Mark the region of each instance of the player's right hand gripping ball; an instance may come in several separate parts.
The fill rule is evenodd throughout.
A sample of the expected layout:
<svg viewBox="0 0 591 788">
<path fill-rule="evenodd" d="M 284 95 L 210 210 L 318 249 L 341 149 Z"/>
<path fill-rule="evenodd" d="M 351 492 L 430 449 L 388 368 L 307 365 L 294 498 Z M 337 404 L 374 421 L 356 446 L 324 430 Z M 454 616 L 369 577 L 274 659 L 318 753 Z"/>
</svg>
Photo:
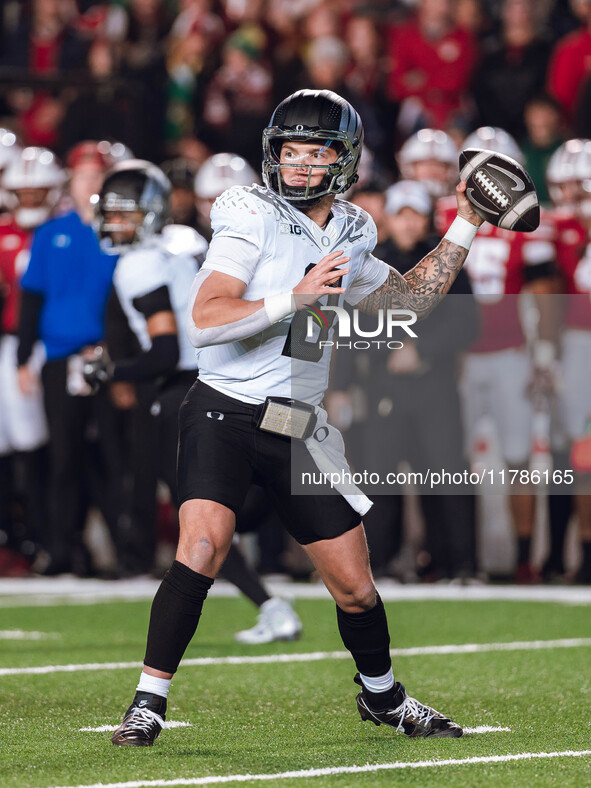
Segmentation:
<svg viewBox="0 0 591 788">
<path fill-rule="evenodd" d="M 509 230 L 524 232 L 533 232 L 540 224 L 540 210 L 538 197 L 533 181 L 525 169 L 515 160 L 508 156 L 488 150 L 475 148 L 468 148 L 459 154 L 460 178 L 466 182 L 466 196 L 476 212 L 484 219 L 494 225 Z"/>
</svg>

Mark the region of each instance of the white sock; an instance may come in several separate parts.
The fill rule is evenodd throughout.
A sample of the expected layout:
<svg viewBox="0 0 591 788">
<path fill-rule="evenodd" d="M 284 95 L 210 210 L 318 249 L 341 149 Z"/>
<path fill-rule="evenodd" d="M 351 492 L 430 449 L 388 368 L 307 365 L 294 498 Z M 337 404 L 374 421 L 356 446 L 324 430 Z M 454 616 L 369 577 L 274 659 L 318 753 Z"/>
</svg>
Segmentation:
<svg viewBox="0 0 591 788">
<path fill-rule="evenodd" d="M 144 672 L 140 673 L 140 679 L 135 691 L 152 693 L 162 697 L 167 698 L 172 679 L 166 679 L 153 676 Z"/>
<path fill-rule="evenodd" d="M 395 685 L 392 667 L 386 674 L 376 677 L 368 677 L 362 674 L 360 674 L 361 679 L 364 686 L 368 691 L 376 693 L 384 692 L 390 689 Z"/>
</svg>

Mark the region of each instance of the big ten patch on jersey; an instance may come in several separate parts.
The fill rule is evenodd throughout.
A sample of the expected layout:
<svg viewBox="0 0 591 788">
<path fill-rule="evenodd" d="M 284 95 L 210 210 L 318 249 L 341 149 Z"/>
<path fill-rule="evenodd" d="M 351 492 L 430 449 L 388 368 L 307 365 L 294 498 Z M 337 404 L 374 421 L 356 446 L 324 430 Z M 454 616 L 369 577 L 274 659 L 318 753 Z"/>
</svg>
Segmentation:
<svg viewBox="0 0 591 788">
<path fill-rule="evenodd" d="M 299 225 L 293 224 L 286 222 L 280 222 L 279 229 L 280 233 L 283 234 L 302 235 L 302 227 Z"/>
</svg>

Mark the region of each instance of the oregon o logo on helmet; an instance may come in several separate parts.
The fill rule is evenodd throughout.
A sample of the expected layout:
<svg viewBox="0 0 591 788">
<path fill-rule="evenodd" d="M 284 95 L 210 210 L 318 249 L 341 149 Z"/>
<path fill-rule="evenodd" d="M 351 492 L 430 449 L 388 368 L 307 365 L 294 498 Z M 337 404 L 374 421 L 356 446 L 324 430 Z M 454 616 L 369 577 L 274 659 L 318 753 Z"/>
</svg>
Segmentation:
<svg viewBox="0 0 591 788">
<path fill-rule="evenodd" d="M 401 330 L 412 338 L 417 338 L 417 334 L 409 327 L 417 322 L 417 314 L 411 310 L 403 309 L 380 309 L 377 313 L 377 324 L 375 328 L 370 330 L 365 330 L 360 327 L 359 320 L 360 311 L 353 308 L 352 319 L 349 312 L 342 307 L 331 305 L 322 305 L 318 307 L 307 307 L 308 314 L 306 339 L 313 339 L 317 326 L 328 328 L 336 319 L 335 331 L 337 336 L 336 341 L 320 339 L 319 343 L 320 347 L 332 347 L 354 349 L 370 349 L 370 347 L 384 347 L 388 349 L 400 349 L 404 346 L 402 341 L 393 339 L 395 332 Z M 344 339 L 351 340 L 344 343 Z"/>
</svg>

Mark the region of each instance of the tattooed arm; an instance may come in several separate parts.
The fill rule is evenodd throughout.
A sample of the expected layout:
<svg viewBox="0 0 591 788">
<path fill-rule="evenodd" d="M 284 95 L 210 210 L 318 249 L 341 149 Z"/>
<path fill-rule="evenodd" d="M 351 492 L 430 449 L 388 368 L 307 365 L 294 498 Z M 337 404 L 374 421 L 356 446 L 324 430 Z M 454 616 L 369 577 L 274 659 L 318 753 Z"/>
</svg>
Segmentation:
<svg viewBox="0 0 591 788">
<path fill-rule="evenodd" d="M 378 288 L 357 304 L 358 309 L 375 315 L 381 309 L 401 308 L 413 310 L 419 319 L 426 317 L 436 306 L 451 287 L 468 254 L 468 249 L 443 238 L 436 248 L 422 259 L 416 266 L 404 275 L 392 268 L 386 281 Z M 462 181 L 456 188 L 456 195 L 458 203 L 458 215 L 477 227 L 484 221 L 473 210 L 464 193 L 466 184 Z"/>
</svg>

